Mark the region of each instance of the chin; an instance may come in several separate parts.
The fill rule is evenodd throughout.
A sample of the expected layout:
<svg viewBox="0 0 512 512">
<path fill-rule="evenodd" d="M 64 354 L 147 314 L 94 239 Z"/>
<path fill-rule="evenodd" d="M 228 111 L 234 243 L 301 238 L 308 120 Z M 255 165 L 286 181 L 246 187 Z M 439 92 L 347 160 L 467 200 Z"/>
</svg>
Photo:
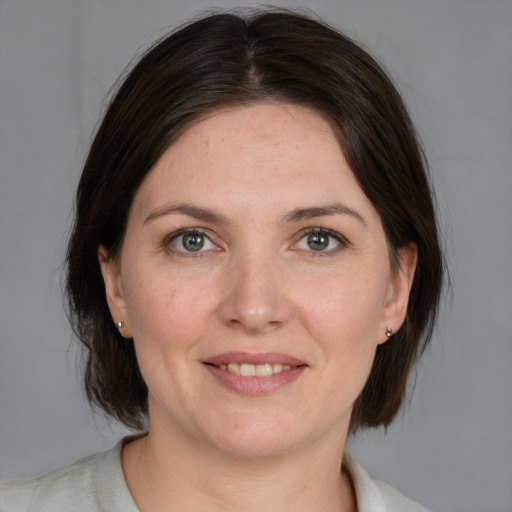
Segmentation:
<svg viewBox="0 0 512 512">
<path fill-rule="evenodd" d="M 281 413 L 273 417 L 271 412 L 260 412 L 255 415 L 251 413 L 226 423 L 225 419 L 210 439 L 210 443 L 214 444 L 220 451 L 232 456 L 252 458 L 263 457 L 269 457 L 286 454 L 313 437 L 311 432 L 299 428 L 302 422 L 297 418 L 283 417 Z"/>
<path fill-rule="evenodd" d="M 292 451 L 299 443 L 288 435 L 278 435 L 274 432 L 259 432 L 236 437 L 226 438 L 218 441 L 217 445 L 220 451 L 232 457 L 239 458 L 270 458 L 276 456 L 281 456 Z"/>
</svg>

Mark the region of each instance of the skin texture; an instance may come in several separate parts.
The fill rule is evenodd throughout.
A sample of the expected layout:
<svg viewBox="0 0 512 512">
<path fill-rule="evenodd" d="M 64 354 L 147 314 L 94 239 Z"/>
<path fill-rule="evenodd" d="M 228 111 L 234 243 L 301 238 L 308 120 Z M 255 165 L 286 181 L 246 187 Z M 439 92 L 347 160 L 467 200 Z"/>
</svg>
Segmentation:
<svg viewBox="0 0 512 512">
<path fill-rule="evenodd" d="M 139 365 L 149 390 L 150 435 L 124 447 L 123 466 L 130 489 L 140 510 L 163 510 L 166 502 L 194 510 L 229 510 L 241 507 L 246 510 L 306 510 L 355 510 L 355 500 L 349 480 L 339 471 L 353 404 L 368 378 L 377 345 L 386 342 L 386 325 L 397 331 L 404 319 L 416 260 L 415 247 L 401 251 L 401 267 L 392 274 L 381 220 L 354 178 L 331 128 L 320 115 L 303 107 L 279 104 L 258 104 L 219 112 L 193 125 L 165 152 L 138 189 L 131 206 L 126 235 L 119 258 L 111 261 L 100 247 L 99 256 L 113 319 L 123 321 L 122 335 L 134 341 Z M 212 375 L 203 361 L 232 350 L 256 355 L 267 352 L 286 354 L 303 361 L 305 368 L 295 380 L 269 393 L 254 396 L 231 390 Z M 187 251 L 178 230 L 197 229 L 204 245 L 198 252 Z M 197 219 L 197 211 L 170 210 L 178 205 L 191 205 L 216 215 Z M 321 230 L 327 247 L 311 244 L 310 230 Z M 337 204 L 336 210 L 312 211 L 298 216 L 298 209 L 323 208 Z"/>
</svg>

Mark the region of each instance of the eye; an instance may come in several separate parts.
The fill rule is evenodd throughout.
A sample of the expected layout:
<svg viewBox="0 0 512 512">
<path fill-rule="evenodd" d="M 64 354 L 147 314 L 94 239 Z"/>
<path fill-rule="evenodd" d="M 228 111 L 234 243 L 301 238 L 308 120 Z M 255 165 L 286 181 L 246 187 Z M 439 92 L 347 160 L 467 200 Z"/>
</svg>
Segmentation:
<svg viewBox="0 0 512 512">
<path fill-rule="evenodd" d="M 327 253 L 334 252 L 347 244 L 346 243 L 344 238 L 341 234 L 324 229 L 315 228 L 308 231 L 293 247 L 294 249 L 298 249 L 306 251 L 312 251 L 320 253 Z"/>
<path fill-rule="evenodd" d="M 208 237 L 205 233 L 199 230 L 194 229 L 192 230 L 181 231 L 172 235 L 167 243 L 176 251 L 184 253 L 197 253 L 209 250 L 217 250 L 218 248 Z"/>
</svg>

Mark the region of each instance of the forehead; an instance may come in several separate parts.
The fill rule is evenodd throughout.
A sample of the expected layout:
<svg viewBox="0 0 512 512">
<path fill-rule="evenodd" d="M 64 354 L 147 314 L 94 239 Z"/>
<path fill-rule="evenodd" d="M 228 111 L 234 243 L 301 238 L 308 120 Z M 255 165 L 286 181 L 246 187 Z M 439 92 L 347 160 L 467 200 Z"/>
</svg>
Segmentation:
<svg viewBox="0 0 512 512">
<path fill-rule="evenodd" d="M 160 160 L 170 161 L 186 154 L 188 163 L 193 164 L 195 160 L 210 160 L 213 164 L 219 159 L 225 159 L 225 165 L 230 157 L 246 156 L 249 160 L 258 153 L 266 153 L 265 164 L 279 157 L 292 159 L 305 150 L 312 156 L 323 154 L 343 158 L 339 144 L 329 124 L 322 115 L 310 109 L 296 105 L 268 103 L 250 105 L 252 106 L 228 108 L 216 111 L 193 122 L 168 149 Z M 246 167 L 253 168 L 249 161 L 244 161 Z M 243 170 L 240 161 L 239 171 Z"/>
<path fill-rule="evenodd" d="M 258 104 L 247 107 L 240 107 L 219 111 L 191 125 L 164 153 L 146 177 L 136 194 L 134 208 L 146 210 L 171 200 L 182 201 L 199 200 L 206 203 L 221 202 L 223 206 L 249 204 L 251 199 L 259 201 L 261 211 L 270 204 L 272 198 L 279 197 L 282 204 L 297 202 L 330 202 L 341 199 L 349 205 L 367 201 L 344 157 L 339 143 L 329 123 L 317 112 L 303 107 L 285 104 Z"/>
</svg>

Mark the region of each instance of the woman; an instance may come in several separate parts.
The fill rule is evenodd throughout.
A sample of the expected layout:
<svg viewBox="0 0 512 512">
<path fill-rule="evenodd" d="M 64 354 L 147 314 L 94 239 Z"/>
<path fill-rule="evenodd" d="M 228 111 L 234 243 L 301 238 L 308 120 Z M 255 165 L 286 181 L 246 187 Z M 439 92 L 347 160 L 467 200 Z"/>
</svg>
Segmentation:
<svg viewBox="0 0 512 512">
<path fill-rule="evenodd" d="M 168 510 L 420 511 L 424 509 L 382 482 L 374 481 L 344 450 L 347 436 L 359 429 L 390 424 L 403 400 L 408 372 L 432 335 L 442 280 L 442 261 L 431 194 L 422 155 L 404 105 L 386 75 L 368 54 L 340 33 L 312 19 L 291 13 L 271 11 L 251 15 L 217 14 L 200 19 L 158 42 L 129 73 L 111 102 L 92 145 L 77 192 L 75 223 L 68 250 L 68 297 L 75 329 L 87 352 L 85 383 L 88 399 L 125 424 L 145 433 L 123 440 L 113 450 L 90 457 L 36 479 L 3 484 L 1 510 L 161 511 Z"/>
</svg>

